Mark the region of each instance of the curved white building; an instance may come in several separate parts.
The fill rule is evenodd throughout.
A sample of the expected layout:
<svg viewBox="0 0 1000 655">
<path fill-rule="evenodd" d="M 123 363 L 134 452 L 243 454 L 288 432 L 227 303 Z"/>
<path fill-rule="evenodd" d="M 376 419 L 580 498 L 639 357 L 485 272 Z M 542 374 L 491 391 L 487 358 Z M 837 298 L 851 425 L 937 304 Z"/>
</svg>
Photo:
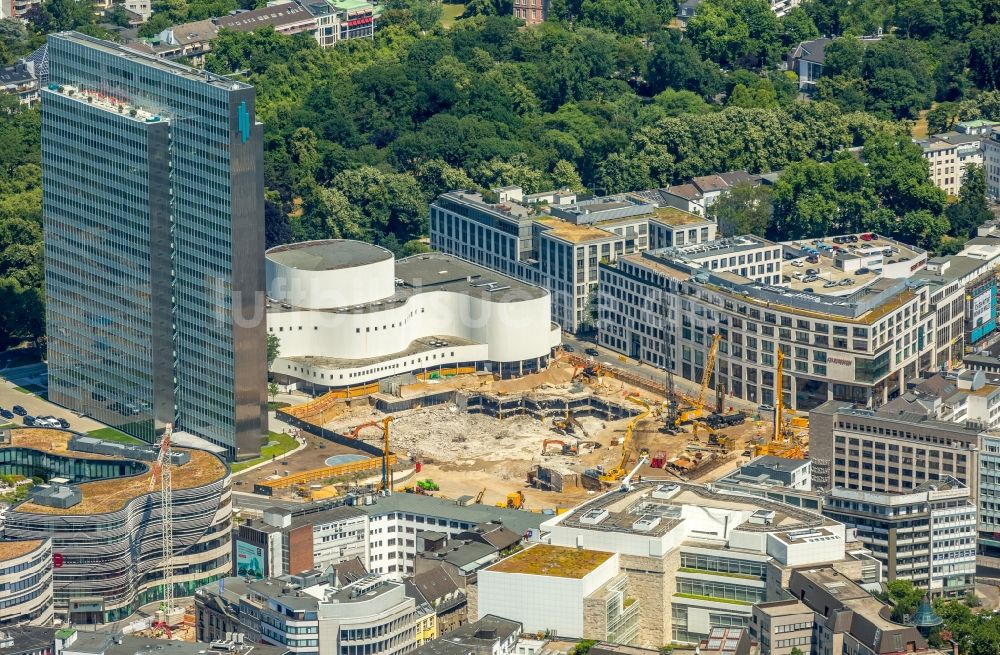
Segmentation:
<svg viewBox="0 0 1000 655">
<path fill-rule="evenodd" d="M 392 253 L 378 246 L 350 240 L 324 240 L 278 246 L 267 251 L 268 332 L 280 338 L 280 355 L 270 369 L 280 379 L 318 389 L 357 387 L 396 375 L 473 368 L 511 376 L 544 368 L 552 349 L 560 342 L 560 329 L 552 323 L 549 295 L 544 289 L 510 278 L 449 255 L 427 253 L 395 261 Z"/>
</svg>

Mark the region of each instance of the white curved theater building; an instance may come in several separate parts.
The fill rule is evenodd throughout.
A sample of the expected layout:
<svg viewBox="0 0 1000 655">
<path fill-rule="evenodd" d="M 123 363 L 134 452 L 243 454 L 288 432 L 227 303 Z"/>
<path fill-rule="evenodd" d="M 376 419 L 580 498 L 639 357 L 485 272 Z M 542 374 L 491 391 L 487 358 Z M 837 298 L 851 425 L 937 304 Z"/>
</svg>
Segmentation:
<svg viewBox="0 0 1000 655">
<path fill-rule="evenodd" d="M 446 372 L 473 369 L 498 373 L 505 377 L 532 372 L 546 366 L 552 349 L 560 343 L 559 327 L 552 323 L 548 291 L 485 269 L 450 255 L 427 253 L 396 261 L 390 250 L 351 240 L 325 240 L 278 246 L 267 251 L 268 332 L 280 338 L 280 354 L 270 369 L 280 380 L 317 390 L 356 387 L 400 374 Z"/>
</svg>

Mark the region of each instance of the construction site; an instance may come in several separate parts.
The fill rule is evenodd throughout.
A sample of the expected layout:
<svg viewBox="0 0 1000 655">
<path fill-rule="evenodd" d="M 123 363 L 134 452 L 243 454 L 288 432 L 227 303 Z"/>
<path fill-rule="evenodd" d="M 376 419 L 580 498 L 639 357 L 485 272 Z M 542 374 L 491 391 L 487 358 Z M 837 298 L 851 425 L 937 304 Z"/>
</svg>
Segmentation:
<svg viewBox="0 0 1000 655">
<path fill-rule="evenodd" d="M 456 369 L 436 371 L 408 384 L 391 384 L 354 393 L 338 391 L 281 411 L 281 417 L 310 434 L 310 447 L 269 466 L 238 476 L 238 484 L 252 484 L 255 492 L 287 499 L 317 499 L 338 495 L 351 485 L 369 484 L 398 493 L 409 492 L 535 510 L 556 510 L 574 505 L 591 494 L 618 484 L 633 468 L 637 475 L 676 476 L 679 480 L 706 482 L 722 477 L 756 455 L 769 454 L 802 459 L 807 455 L 807 419 L 788 415 L 779 404 L 772 415 L 758 416 L 756 407 L 736 408 L 710 381 L 719 343 L 717 337 L 710 349 L 702 385 L 678 389 L 668 375 L 661 384 L 622 369 L 562 352 L 544 371 L 509 380 L 494 379 L 492 375 Z M 780 381 L 782 362 L 776 370 Z"/>
</svg>

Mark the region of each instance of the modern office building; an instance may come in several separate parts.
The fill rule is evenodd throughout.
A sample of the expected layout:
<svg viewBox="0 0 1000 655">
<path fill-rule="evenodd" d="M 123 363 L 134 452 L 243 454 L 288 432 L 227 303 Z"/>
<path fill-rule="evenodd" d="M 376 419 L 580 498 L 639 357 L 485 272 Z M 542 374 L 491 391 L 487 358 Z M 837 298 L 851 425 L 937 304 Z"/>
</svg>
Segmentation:
<svg viewBox="0 0 1000 655">
<path fill-rule="evenodd" d="M 975 589 L 977 517 L 976 505 L 970 498 L 970 489 L 952 477 L 922 483 L 906 494 L 852 490 L 835 487 L 828 493 L 823 514 L 856 530 L 858 540 L 881 562 L 887 580 L 909 580 L 934 596 L 962 596 Z"/>
<path fill-rule="evenodd" d="M 549 294 L 543 289 L 449 255 L 426 253 L 396 261 L 388 249 L 352 240 L 325 240 L 282 245 L 266 251 L 268 333 L 278 338 L 281 352 L 270 368 L 278 380 L 312 390 L 363 388 L 387 377 L 443 371 L 458 372 L 487 371 L 507 377 L 543 370 L 561 337 L 559 328 L 552 323 Z"/>
<path fill-rule="evenodd" d="M 31 428 L 10 430 L 10 442 L 0 444 L 0 468 L 7 473 L 40 477 L 52 483 L 36 486 L 30 496 L 7 511 L 4 526 L 4 538 L 19 541 L 44 540 L 46 557 L 37 563 L 47 569 L 51 567 L 54 613 L 77 625 L 91 625 L 119 621 L 130 616 L 140 606 L 163 597 L 163 569 L 161 500 L 158 483 L 150 489 L 151 467 L 158 454 L 156 448 L 108 442 L 59 430 Z M 202 450 L 175 449 L 173 457 L 173 539 L 172 578 L 176 597 L 189 596 L 197 587 L 228 574 L 231 569 L 231 478 L 228 467 L 219 457 Z"/>
<path fill-rule="evenodd" d="M 53 559 L 51 542 L 48 538 L 18 541 L 0 541 L 0 628 L 16 625 L 49 625 L 53 617 Z"/>
<path fill-rule="evenodd" d="M 900 412 L 891 406 L 872 410 L 856 408 L 845 402 L 831 401 L 810 412 L 809 440 L 813 485 L 816 490 L 838 488 L 881 493 L 911 493 L 926 482 L 951 477 L 971 490 L 974 499 L 978 496 L 980 428 L 938 420 L 929 415 L 908 411 Z"/>
<path fill-rule="evenodd" d="M 62 33 L 49 36 L 49 84 L 44 88 L 41 130 L 47 314 L 49 399 L 153 443 L 166 423 L 226 449 L 230 457 L 241 459 L 258 454 L 266 427 L 266 367 L 264 310 L 262 125 L 255 122 L 253 87 L 77 33 Z"/>
<path fill-rule="evenodd" d="M 1000 571 L 1000 435 L 983 434 L 979 453 L 980 483 L 977 503 L 978 507 L 977 562 L 982 569 L 989 569 L 992 575 Z"/>
<path fill-rule="evenodd" d="M 648 647 L 674 642 L 697 644 L 715 628 L 746 628 L 754 604 L 784 598 L 792 570 L 827 563 L 855 579 L 871 582 L 880 581 L 880 564 L 860 549 L 847 546 L 845 526 L 820 514 L 766 499 L 684 483 L 644 479 L 627 490 L 611 491 L 542 524 L 553 552 L 529 548 L 478 573 L 480 583 L 492 573 L 502 577 L 489 584 L 516 596 L 527 606 L 561 586 L 584 590 L 584 605 L 566 613 L 547 612 L 544 617 L 512 617 L 525 622 L 525 629 L 532 630 L 546 618 L 583 633 L 561 635 L 608 640 L 627 631 L 636 613 L 639 627 L 633 643 Z M 500 612 L 494 589 L 488 597 L 483 590 L 469 593 L 470 619 L 474 603 L 478 615 Z M 535 590 L 528 601 L 520 585 Z"/>
<path fill-rule="evenodd" d="M 236 598 L 239 621 L 247 641 L 286 647 L 290 653 L 304 655 L 341 655 L 348 653 L 371 655 L 400 655 L 415 649 L 417 624 L 421 617 L 417 612 L 415 599 L 408 596 L 402 583 L 383 580 L 377 575 L 371 575 L 350 584 L 334 584 L 329 578 L 314 571 L 304 575 L 248 581 L 238 577 L 225 578 L 220 585 L 208 585 L 195 591 L 196 606 L 214 602 L 213 597 L 225 594 Z M 214 615 L 198 611 L 198 621 Z"/>
<path fill-rule="evenodd" d="M 777 245 L 755 237 L 739 237 L 690 246 L 665 248 L 627 255 L 600 267 L 599 342 L 606 347 L 659 367 L 671 366 L 674 374 L 699 383 L 703 377 L 707 351 L 716 334 L 721 340 L 710 386 L 750 402 L 775 404 L 776 352 L 784 352 L 783 393 L 785 406 L 804 411 L 832 399 L 878 405 L 899 394 L 922 370 L 946 363 L 961 351 L 963 288 L 959 281 L 943 286 L 931 281 L 898 279 L 925 266 L 926 252 L 881 237 L 858 240 L 863 246 L 834 244 L 833 240 Z M 938 310 L 957 304 L 958 311 L 941 315 L 949 339 L 937 344 Z"/>
<path fill-rule="evenodd" d="M 595 327 L 597 305 L 598 269 L 601 262 L 611 262 L 624 255 L 649 249 L 700 243 L 716 239 L 716 221 L 670 207 L 663 207 L 634 193 L 580 200 L 570 191 L 525 195 L 519 186 L 496 189 L 490 199 L 478 193 L 456 191 L 443 194 L 431 205 L 430 228 L 431 247 L 436 250 L 461 257 L 486 268 L 545 288 L 550 294 L 553 320 L 566 330 L 573 332 Z"/>
</svg>

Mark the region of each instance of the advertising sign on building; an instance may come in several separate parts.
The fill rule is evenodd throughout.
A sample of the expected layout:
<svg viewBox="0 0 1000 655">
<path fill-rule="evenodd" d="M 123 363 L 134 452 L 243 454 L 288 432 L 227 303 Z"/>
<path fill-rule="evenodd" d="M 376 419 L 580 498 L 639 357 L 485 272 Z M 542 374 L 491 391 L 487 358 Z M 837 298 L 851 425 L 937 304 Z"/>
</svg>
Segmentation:
<svg viewBox="0 0 1000 655">
<path fill-rule="evenodd" d="M 978 289 L 967 306 L 970 308 L 967 316 L 970 322 L 969 334 L 971 343 L 975 343 L 990 333 L 996 328 L 997 307 L 997 291 L 995 282 Z"/>
<path fill-rule="evenodd" d="M 263 578 L 265 574 L 264 563 L 264 552 L 262 548 L 245 543 L 241 541 L 236 541 L 236 575 L 239 577 L 251 577 L 259 579 Z"/>
</svg>

